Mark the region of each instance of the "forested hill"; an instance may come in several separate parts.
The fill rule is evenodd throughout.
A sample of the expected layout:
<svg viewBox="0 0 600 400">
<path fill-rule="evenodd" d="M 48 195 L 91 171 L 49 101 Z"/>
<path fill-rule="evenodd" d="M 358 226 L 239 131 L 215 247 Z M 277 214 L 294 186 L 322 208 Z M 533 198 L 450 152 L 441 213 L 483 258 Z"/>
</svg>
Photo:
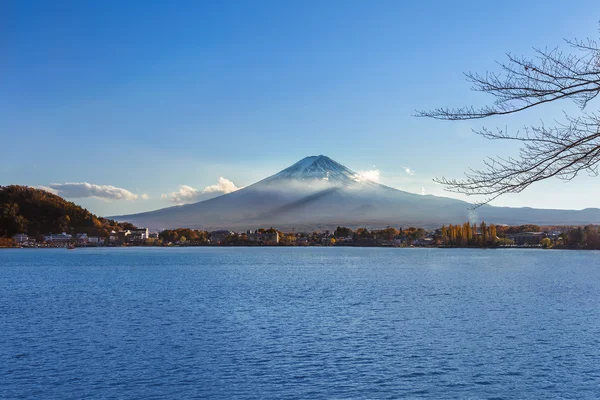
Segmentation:
<svg viewBox="0 0 600 400">
<path fill-rule="evenodd" d="M 115 221 L 98 217 L 87 210 L 58 196 L 46 191 L 25 186 L 13 185 L 9 186 L 0 186 L 0 237 L 10 237 L 18 233 L 25 233 L 32 237 L 52 233 L 66 232 L 71 233 L 86 233 L 90 235 L 107 236 L 111 230 L 126 229 L 131 229 L 135 227 L 128 223 L 119 223 Z"/>
</svg>

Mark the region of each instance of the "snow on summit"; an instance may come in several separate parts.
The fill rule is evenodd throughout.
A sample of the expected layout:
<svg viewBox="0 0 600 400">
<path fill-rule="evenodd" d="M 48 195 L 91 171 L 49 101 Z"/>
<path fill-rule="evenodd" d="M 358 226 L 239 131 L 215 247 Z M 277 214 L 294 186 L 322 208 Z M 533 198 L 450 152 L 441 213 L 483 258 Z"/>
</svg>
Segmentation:
<svg viewBox="0 0 600 400">
<path fill-rule="evenodd" d="M 303 159 L 269 178 L 269 180 L 325 180 L 331 183 L 342 183 L 347 184 L 355 181 L 356 173 L 326 156 L 321 155 L 317 156 L 310 156 Z"/>
</svg>

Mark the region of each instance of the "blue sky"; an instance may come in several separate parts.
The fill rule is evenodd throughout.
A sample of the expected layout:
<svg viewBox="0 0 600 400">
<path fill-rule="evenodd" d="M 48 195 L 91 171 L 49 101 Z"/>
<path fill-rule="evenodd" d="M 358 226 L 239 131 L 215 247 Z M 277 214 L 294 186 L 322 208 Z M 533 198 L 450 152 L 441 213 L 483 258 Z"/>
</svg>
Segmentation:
<svg viewBox="0 0 600 400">
<path fill-rule="evenodd" d="M 316 1 L 123 2 L 111 1 L 4 1 L 0 7 L 0 119 L 0 185 L 19 184 L 60 188 L 70 199 L 103 216 L 149 210 L 172 205 L 179 197 L 171 193 L 188 193 L 194 200 L 224 188 L 245 186 L 274 173 L 308 155 L 325 154 L 356 171 L 378 170 L 380 183 L 414 192 L 449 196 L 430 180 L 436 176 L 458 177 L 470 166 L 478 167 L 485 156 L 514 154 L 514 144 L 490 142 L 472 135 L 470 128 L 504 126 L 515 129 L 560 117 L 562 110 L 578 111 L 567 102 L 507 118 L 470 122 L 443 122 L 412 117 L 414 110 L 441 106 L 482 105 L 491 99 L 471 91 L 461 72 L 493 70 L 506 52 L 529 55 L 532 47 L 559 46 L 564 38 L 598 37 L 599 1 L 580 1 L 570 8 L 562 1 L 512 1 L 494 2 L 464 1 L 331 1 Z M 502 197 L 492 204 L 552 208 L 600 207 L 597 180 L 585 176 L 567 185 L 555 180 L 534 186 L 519 195 Z M 91 185 L 74 189 L 60 184 L 84 182 Z"/>
</svg>

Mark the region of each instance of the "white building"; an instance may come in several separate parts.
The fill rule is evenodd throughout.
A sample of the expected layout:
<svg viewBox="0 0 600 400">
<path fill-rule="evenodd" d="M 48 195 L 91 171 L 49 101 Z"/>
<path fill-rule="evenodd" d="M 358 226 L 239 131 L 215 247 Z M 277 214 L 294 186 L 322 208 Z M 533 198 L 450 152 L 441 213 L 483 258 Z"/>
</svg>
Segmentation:
<svg viewBox="0 0 600 400">
<path fill-rule="evenodd" d="M 143 241 L 149 238 L 149 235 L 148 228 L 140 228 L 136 229 L 133 229 L 128 232 L 130 232 L 126 239 L 129 241 Z"/>
<path fill-rule="evenodd" d="M 63 232 L 60 234 L 51 234 L 44 237 L 45 242 L 59 242 L 57 243 L 64 242 L 70 242 L 72 239 L 72 235 L 65 233 L 67 232 Z"/>
<path fill-rule="evenodd" d="M 127 236 L 129 236 L 131 232 L 128 230 L 123 230 L 125 231 L 120 231 L 114 232 L 116 231 L 111 231 L 109 238 L 109 239 L 111 243 L 118 242 L 122 242 L 126 240 Z"/>
</svg>

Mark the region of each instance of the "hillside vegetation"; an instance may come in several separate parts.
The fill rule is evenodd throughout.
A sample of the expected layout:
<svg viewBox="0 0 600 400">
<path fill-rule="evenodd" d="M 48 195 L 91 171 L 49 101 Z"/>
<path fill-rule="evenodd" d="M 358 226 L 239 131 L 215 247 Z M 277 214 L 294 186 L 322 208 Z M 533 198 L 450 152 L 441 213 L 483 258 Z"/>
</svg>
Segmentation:
<svg viewBox="0 0 600 400">
<path fill-rule="evenodd" d="M 9 186 L 0 186 L 0 237 L 10 237 L 18 233 L 25 233 L 31 236 L 40 236 L 51 232 L 84 233 L 97 236 L 107 236 L 111 230 L 128 229 L 134 228 L 133 224 L 118 222 L 96 216 L 87 210 L 58 196 L 46 191 L 25 186 L 13 185 Z"/>
</svg>

